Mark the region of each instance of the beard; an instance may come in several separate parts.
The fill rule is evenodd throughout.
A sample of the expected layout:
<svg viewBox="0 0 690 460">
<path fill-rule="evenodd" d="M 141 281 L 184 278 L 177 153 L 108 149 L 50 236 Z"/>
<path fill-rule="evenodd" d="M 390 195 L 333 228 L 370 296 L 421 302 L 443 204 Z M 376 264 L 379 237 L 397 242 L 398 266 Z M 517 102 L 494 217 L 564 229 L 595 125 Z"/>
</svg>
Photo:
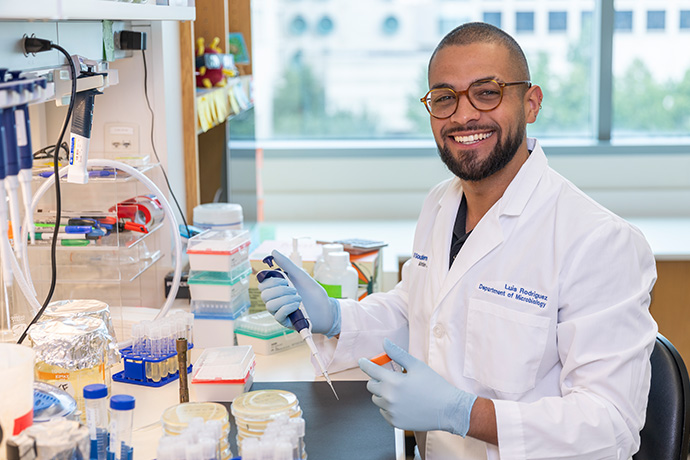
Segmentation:
<svg viewBox="0 0 690 460">
<path fill-rule="evenodd" d="M 445 143 L 442 145 L 437 144 L 440 157 L 449 170 L 456 176 L 462 180 L 469 181 L 480 181 L 490 176 L 504 168 L 514 157 L 525 136 L 525 125 L 518 122 L 516 132 L 510 133 L 502 140 L 502 129 L 498 126 L 493 134 L 499 138 L 494 148 L 486 159 L 482 160 L 477 158 L 476 150 L 463 151 L 460 158 L 456 158 Z M 446 138 L 447 134 L 442 137 Z"/>
</svg>

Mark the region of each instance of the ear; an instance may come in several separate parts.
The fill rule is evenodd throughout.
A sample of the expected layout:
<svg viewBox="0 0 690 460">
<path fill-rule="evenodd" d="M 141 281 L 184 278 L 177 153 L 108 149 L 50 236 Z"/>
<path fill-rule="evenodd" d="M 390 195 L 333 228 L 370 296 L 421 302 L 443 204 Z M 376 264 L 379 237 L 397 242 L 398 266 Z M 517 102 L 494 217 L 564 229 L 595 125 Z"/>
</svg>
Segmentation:
<svg viewBox="0 0 690 460">
<path fill-rule="evenodd" d="M 543 99 L 543 93 L 541 89 L 538 85 L 534 85 L 526 91 L 524 98 L 525 118 L 527 123 L 534 123 L 536 120 L 539 112 L 541 108 L 541 104 Z"/>
</svg>

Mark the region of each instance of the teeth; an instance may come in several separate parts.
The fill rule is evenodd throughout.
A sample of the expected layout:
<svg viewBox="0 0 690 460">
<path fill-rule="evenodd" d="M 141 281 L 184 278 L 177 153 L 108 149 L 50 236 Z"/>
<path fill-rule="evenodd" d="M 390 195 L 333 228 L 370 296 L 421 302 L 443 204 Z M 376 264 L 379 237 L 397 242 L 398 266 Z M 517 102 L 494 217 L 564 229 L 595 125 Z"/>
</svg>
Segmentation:
<svg viewBox="0 0 690 460">
<path fill-rule="evenodd" d="M 456 142 L 464 144 L 469 144 L 474 143 L 487 138 L 491 136 L 494 132 L 487 132 L 489 133 L 484 133 L 465 136 L 455 136 L 454 138 Z"/>
</svg>

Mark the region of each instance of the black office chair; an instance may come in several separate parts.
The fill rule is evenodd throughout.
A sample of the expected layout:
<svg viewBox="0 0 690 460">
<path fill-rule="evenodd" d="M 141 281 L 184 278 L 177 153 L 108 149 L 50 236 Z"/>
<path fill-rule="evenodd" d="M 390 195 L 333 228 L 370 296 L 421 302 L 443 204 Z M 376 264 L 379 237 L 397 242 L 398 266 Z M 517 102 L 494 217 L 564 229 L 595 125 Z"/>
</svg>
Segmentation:
<svg viewBox="0 0 690 460">
<path fill-rule="evenodd" d="M 690 381 L 687 370 L 680 355 L 674 346 L 662 335 L 658 333 L 654 349 L 651 355 L 651 384 L 647 409 L 645 426 L 641 432 L 641 442 L 639 451 L 633 456 L 633 460 L 688 460 L 688 453 L 690 441 Z"/>
</svg>

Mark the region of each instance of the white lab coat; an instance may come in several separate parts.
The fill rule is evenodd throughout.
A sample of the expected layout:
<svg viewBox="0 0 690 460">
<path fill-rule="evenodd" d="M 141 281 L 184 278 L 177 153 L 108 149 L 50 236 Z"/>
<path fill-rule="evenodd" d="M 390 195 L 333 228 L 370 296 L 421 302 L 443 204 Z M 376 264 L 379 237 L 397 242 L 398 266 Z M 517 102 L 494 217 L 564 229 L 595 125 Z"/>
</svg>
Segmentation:
<svg viewBox="0 0 690 460">
<path fill-rule="evenodd" d="M 342 300 L 342 329 L 339 339 L 324 339 L 318 344 L 332 371 L 356 366 L 357 359 L 381 353 L 384 336 L 405 347 L 409 335 L 408 350 L 457 387 L 494 401 L 500 447 L 438 431 L 428 432 L 423 457 L 427 460 L 464 459 L 629 459 L 639 448 L 639 432 L 643 426 L 651 373 L 649 360 L 658 327 L 649 313 L 650 292 L 657 275 L 653 255 L 641 232 L 593 201 L 548 166 L 546 157 L 535 139 L 527 139 L 532 153 L 503 195 L 474 228 L 449 271 L 449 252 L 454 222 L 462 194 L 459 179 L 451 179 L 436 186 L 427 197 L 416 227 L 412 259 L 404 265 L 402 281 L 390 292 L 371 295 L 360 302 Z"/>
</svg>

